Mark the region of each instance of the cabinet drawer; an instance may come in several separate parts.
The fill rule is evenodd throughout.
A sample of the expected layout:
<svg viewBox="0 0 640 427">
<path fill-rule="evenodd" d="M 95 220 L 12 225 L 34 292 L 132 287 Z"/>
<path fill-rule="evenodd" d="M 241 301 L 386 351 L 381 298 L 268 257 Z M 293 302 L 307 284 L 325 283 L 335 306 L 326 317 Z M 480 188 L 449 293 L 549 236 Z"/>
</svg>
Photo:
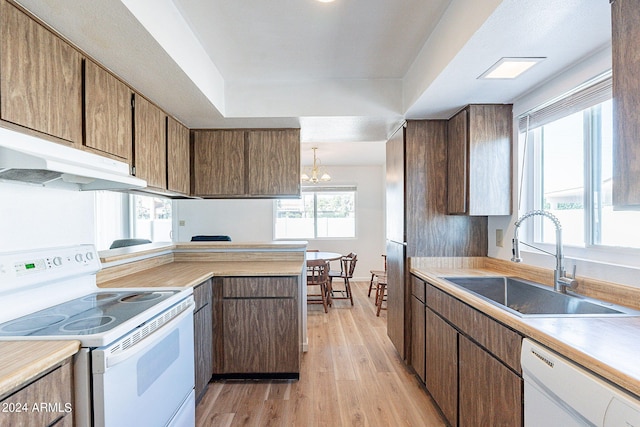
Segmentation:
<svg viewBox="0 0 640 427">
<path fill-rule="evenodd" d="M 454 325 L 462 332 L 478 343 L 512 369 L 521 374 L 520 361 L 520 351 L 522 336 L 477 310 L 449 295 L 437 288 L 427 283 L 426 290 L 427 306 L 445 318 Z"/>
<path fill-rule="evenodd" d="M 230 278 L 225 278 L 223 282 L 223 298 L 294 298 L 297 296 L 298 282 L 298 277 L 232 277 Z"/>
<path fill-rule="evenodd" d="M 199 309 L 208 304 L 211 303 L 212 297 L 212 280 L 210 279 L 198 285 L 193 289 L 193 293 L 195 304 L 194 312 L 197 312 Z"/>
<path fill-rule="evenodd" d="M 416 277 L 417 276 L 412 276 L 411 279 L 412 291 L 412 295 L 414 296 L 423 303 L 425 303 L 425 287 L 426 283 L 422 280 Z"/>
<path fill-rule="evenodd" d="M 30 384 L 2 401 L 0 409 L 0 425 L 7 426 L 48 426 L 64 417 L 72 419 L 73 415 L 64 411 L 72 409 L 73 402 L 72 398 L 71 369 L 71 364 L 67 362 L 43 377 Z M 34 410 L 34 404 L 40 409 L 40 404 L 47 404 L 46 408 L 38 411 Z M 19 411 L 20 407 L 25 410 Z"/>
</svg>

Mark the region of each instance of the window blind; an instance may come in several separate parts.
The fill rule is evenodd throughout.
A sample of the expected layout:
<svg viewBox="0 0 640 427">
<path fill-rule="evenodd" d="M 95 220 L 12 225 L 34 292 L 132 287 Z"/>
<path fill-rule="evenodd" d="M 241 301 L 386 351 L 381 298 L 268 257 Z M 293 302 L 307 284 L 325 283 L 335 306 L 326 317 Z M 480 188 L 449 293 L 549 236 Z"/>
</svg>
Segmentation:
<svg viewBox="0 0 640 427">
<path fill-rule="evenodd" d="M 588 108 L 611 99 L 612 95 L 612 85 L 611 72 L 608 72 L 577 88 L 573 91 L 534 109 L 524 114 L 519 117 L 519 130 L 521 133 L 544 125 Z"/>
<path fill-rule="evenodd" d="M 319 186 L 315 185 L 313 186 L 302 186 L 302 192 L 341 192 L 356 191 L 357 189 L 356 185 L 334 186 Z"/>
</svg>

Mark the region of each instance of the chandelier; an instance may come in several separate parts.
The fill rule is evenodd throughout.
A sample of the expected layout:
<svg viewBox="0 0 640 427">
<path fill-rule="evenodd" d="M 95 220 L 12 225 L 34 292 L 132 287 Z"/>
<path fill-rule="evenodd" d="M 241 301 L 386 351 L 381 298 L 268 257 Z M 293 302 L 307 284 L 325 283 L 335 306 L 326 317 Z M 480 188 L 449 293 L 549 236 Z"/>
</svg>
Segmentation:
<svg viewBox="0 0 640 427">
<path fill-rule="evenodd" d="M 315 184 L 319 182 L 326 182 L 331 180 L 330 176 L 324 169 L 321 165 L 321 161 L 317 158 L 316 153 L 317 147 L 312 147 L 313 153 L 313 165 L 311 169 L 307 168 L 304 169 L 301 175 L 301 182 L 309 182 Z"/>
</svg>

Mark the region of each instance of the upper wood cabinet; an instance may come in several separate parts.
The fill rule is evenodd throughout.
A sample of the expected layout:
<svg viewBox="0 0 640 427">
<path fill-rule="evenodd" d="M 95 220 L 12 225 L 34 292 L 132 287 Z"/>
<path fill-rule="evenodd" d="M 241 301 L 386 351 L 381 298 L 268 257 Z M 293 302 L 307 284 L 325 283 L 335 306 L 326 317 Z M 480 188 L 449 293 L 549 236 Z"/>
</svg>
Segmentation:
<svg viewBox="0 0 640 427">
<path fill-rule="evenodd" d="M 295 129 L 243 130 L 198 130 L 193 133 L 192 168 L 192 195 L 213 198 L 248 198 L 297 197 L 300 193 L 300 153 L 299 130 Z"/>
<path fill-rule="evenodd" d="M 189 144 L 189 129 L 173 118 L 167 116 L 167 188 L 168 190 L 184 194 L 189 194 L 190 190 L 190 167 Z"/>
<path fill-rule="evenodd" d="M 166 190 L 167 181 L 166 166 L 166 116 L 164 112 L 156 106 L 141 96 L 135 95 L 134 107 L 134 157 L 135 175 L 139 178 L 146 180 L 148 186 Z"/>
<path fill-rule="evenodd" d="M 247 158 L 248 162 L 247 191 L 248 195 L 265 196 L 300 195 L 300 144 L 299 129 L 287 129 L 285 130 L 264 130 L 247 132 Z"/>
<path fill-rule="evenodd" d="M 469 105 L 449 120 L 448 125 L 447 182 L 448 193 L 447 198 L 448 214 L 484 215 L 510 215 L 512 210 L 511 196 L 512 168 L 512 105 Z"/>
<path fill-rule="evenodd" d="M 124 162 L 130 163 L 132 151 L 132 108 L 131 101 L 132 91 L 123 83 L 107 71 L 90 60 L 85 61 L 85 146 L 113 156 Z"/>
<path fill-rule="evenodd" d="M 613 176 L 612 197 L 613 205 L 622 208 L 640 209 L 640 141 L 637 137 L 640 133 L 640 120 L 637 115 L 640 110 L 640 79 L 637 74 L 640 67 L 640 58 L 638 54 L 640 35 L 640 9 L 637 1 L 623 0 L 615 0 L 611 2 L 612 12 L 612 48 L 613 112 Z"/>
<path fill-rule="evenodd" d="M 82 140 L 82 57 L 80 53 L 53 33 L 8 2 L 1 0 L 0 5 L 0 93 L 0 119 L 7 121 L 80 145 Z"/>
<path fill-rule="evenodd" d="M 193 145 L 192 180 L 192 194 L 196 196 L 209 197 L 229 197 L 244 194 L 244 150 L 245 132 L 241 130 L 201 130 L 194 132 Z"/>
</svg>

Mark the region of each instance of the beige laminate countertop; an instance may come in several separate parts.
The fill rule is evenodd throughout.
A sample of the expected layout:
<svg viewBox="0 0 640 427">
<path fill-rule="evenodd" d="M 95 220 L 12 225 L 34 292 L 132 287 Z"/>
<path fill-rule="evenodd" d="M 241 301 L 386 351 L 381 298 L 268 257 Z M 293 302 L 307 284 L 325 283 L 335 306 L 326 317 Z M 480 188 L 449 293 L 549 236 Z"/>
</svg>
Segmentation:
<svg viewBox="0 0 640 427">
<path fill-rule="evenodd" d="M 9 392 L 37 377 L 79 351 L 80 341 L 0 341 L 0 397 Z"/>
<path fill-rule="evenodd" d="M 100 283 L 100 287 L 109 288 L 132 287 L 193 287 L 212 277 L 255 276 L 296 276 L 302 273 L 302 263 L 293 261 L 237 262 L 230 261 L 228 262 L 174 262 L 165 264 L 119 278 Z"/>
<path fill-rule="evenodd" d="M 411 268 L 412 273 L 528 337 L 529 337 L 640 397 L 640 364 L 637 359 L 640 352 L 640 317 L 608 318 L 564 318 L 554 317 L 522 318 L 501 309 L 470 293 L 439 278 L 445 276 L 504 275 L 504 272 L 483 268 L 468 269 L 462 268 Z"/>
</svg>

